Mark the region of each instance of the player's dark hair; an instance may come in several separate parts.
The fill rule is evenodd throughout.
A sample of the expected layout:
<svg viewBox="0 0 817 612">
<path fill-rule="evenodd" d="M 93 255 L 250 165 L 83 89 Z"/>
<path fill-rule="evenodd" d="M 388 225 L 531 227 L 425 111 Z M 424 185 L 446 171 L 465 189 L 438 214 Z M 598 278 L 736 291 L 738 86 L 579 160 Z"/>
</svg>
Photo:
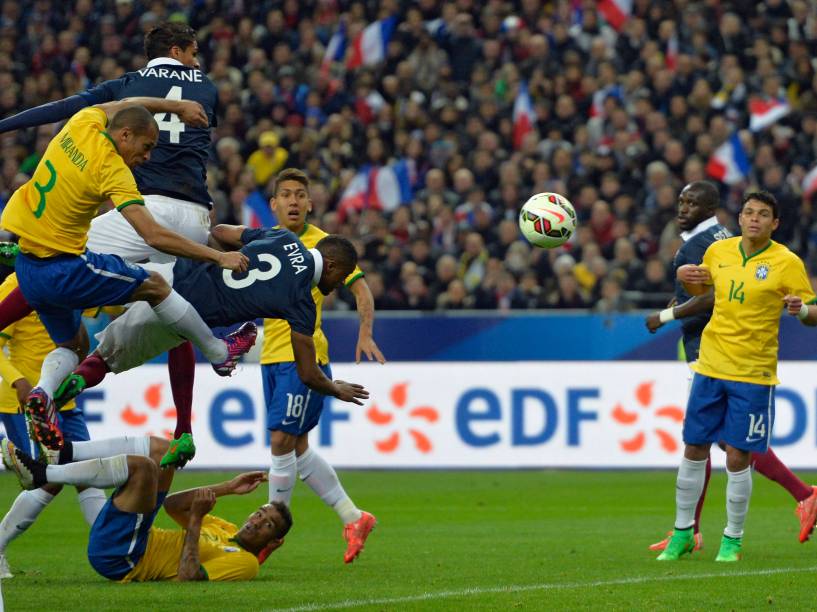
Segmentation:
<svg viewBox="0 0 817 612">
<path fill-rule="evenodd" d="M 283 525 L 275 535 L 276 540 L 285 536 L 291 528 L 293 524 L 293 520 L 291 512 L 287 505 L 280 501 L 272 501 L 270 504 L 279 514 L 283 520 Z"/>
<path fill-rule="evenodd" d="M 718 207 L 720 198 L 718 189 L 712 182 L 706 181 L 694 181 L 688 184 L 688 189 L 698 194 L 698 199 L 703 206 L 708 210 L 714 210 Z"/>
<path fill-rule="evenodd" d="M 140 135 L 144 134 L 152 129 L 158 131 L 158 126 L 154 117 L 146 108 L 140 105 L 134 105 L 125 108 L 117 112 L 112 119 L 108 127 L 109 132 L 124 128 L 130 128 L 135 134 Z"/>
<path fill-rule="evenodd" d="M 356 249 L 348 239 L 338 235 L 328 235 L 319 241 L 316 246 L 323 256 L 334 261 L 336 265 L 347 268 L 350 274 L 357 264 L 358 257 Z"/>
<path fill-rule="evenodd" d="M 160 57 L 167 57 L 172 47 L 176 46 L 183 50 L 187 49 L 190 46 L 196 41 L 196 31 L 187 24 L 174 22 L 164 22 L 154 27 L 145 35 L 144 42 L 145 57 L 149 60 Z"/>
<path fill-rule="evenodd" d="M 746 203 L 751 200 L 755 200 L 763 203 L 769 206 L 772 210 L 773 218 L 775 219 L 779 218 L 779 205 L 777 200 L 774 195 L 764 190 L 759 190 L 757 191 L 752 191 L 745 194 L 741 203 L 741 211 L 742 211 Z"/>
<path fill-rule="evenodd" d="M 273 189 L 273 197 L 277 196 L 278 190 L 281 183 L 285 181 L 296 181 L 300 183 L 308 190 L 309 186 L 309 178 L 302 170 L 295 168 L 287 168 L 278 174 L 275 179 Z"/>
</svg>

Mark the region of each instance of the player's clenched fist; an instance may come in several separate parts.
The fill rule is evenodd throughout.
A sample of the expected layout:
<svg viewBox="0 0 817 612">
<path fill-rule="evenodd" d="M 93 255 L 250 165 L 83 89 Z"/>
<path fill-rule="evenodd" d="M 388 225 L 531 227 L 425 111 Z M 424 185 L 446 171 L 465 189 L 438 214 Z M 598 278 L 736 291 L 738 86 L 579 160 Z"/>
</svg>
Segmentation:
<svg viewBox="0 0 817 612">
<path fill-rule="evenodd" d="M 686 264 L 679 267 L 677 271 L 677 279 L 683 283 L 696 284 L 705 284 L 711 282 L 711 275 L 709 269 L 702 266 L 691 264 Z"/>
<path fill-rule="evenodd" d="M 209 128 L 209 120 L 203 107 L 199 102 L 188 100 L 180 100 L 180 110 L 177 114 L 184 123 L 192 127 L 205 128 Z"/>
<path fill-rule="evenodd" d="M 210 512 L 215 505 L 216 501 L 216 496 L 214 491 L 210 488 L 205 487 L 197 489 L 194 493 L 193 499 L 191 503 L 190 510 L 191 514 L 198 517 L 203 517 Z"/>
<path fill-rule="evenodd" d="M 802 298 L 796 295 L 788 294 L 782 298 L 788 313 L 791 315 L 796 316 L 800 315 L 803 305 Z"/>
<path fill-rule="evenodd" d="M 249 260 L 247 256 L 240 252 L 236 251 L 230 252 L 223 252 L 219 254 L 218 265 L 222 268 L 231 270 L 235 272 L 246 272 L 249 265 Z"/>
</svg>

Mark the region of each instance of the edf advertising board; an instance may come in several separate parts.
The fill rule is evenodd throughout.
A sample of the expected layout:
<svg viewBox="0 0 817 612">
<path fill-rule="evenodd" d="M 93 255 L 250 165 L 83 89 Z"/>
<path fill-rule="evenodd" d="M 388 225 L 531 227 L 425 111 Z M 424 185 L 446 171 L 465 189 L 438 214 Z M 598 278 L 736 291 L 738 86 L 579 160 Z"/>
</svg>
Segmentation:
<svg viewBox="0 0 817 612">
<path fill-rule="evenodd" d="M 677 467 L 683 448 L 681 432 L 689 378 L 686 364 L 673 362 L 467 362 L 370 364 L 342 364 L 333 366 L 334 378 L 363 384 L 372 394 L 363 406 L 328 399 L 319 426 L 311 433 L 310 442 L 332 464 L 342 467 L 407 468 L 465 468 L 560 467 L 615 468 Z M 198 454 L 191 465 L 200 468 L 240 468 L 268 465 L 270 456 L 259 365 L 247 363 L 230 378 L 219 378 L 208 365 L 196 367 L 193 428 Z M 79 396 L 93 438 L 127 435 L 172 435 L 176 418 L 165 365 L 146 365 L 130 372 L 108 377 L 103 384 Z M 777 416 L 771 445 L 791 467 L 817 468 L 817 381 L 814 364 L 784 361 L 780 366 L 781 385 L 777 389 Z M 723 454 L 715 448 L 712 455 L 716 465 L 723 465 Z"/>
</svg>

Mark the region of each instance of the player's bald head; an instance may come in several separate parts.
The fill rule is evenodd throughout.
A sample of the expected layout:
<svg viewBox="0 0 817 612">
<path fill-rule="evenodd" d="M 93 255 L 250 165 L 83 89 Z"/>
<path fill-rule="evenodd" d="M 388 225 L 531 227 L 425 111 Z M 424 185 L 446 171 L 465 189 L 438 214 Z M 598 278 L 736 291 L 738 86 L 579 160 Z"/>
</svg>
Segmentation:
<svg viewBox="0 0 817 612">
<path fill-rule="evenodd" d="M 688 193 L 690 197 L 694 198 L 697 204 L 708 211 L 713 211 L 719 206 L 719 193 L 717 187 L 712 183 L 708 181 L 693 181 L 686 186 L 683 191 Z"/>
<path fill-rule="evenodd" d="M 109 131 L 114 131 L 129 128 L 136 135 L 141 135 L 154 132 L 158 132 L 158 126 L 153 116 L 145 107 L 138 105 L 134 105 L 125 108 L 117 112 L 112 119 L 108 127 Z"/>
<path fill-rule="evenodd" d="M 347 275 L 352 272 L 357 264 L 358 257 L 357 252 L 353 244 L 347 239 L 338 235 L 328 235 L 319 241 L 316 246 L 325 260 L 331 260 L 336 267 L 346 271 Z"/>
</svg>

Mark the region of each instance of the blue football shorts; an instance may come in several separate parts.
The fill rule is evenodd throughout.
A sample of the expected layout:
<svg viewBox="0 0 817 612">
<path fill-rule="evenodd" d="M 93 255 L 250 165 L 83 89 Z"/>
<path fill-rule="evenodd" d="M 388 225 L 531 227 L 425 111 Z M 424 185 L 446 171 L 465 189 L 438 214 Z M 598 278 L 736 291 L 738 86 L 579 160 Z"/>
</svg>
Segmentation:
<svg viewBox="0 0 817 612">
<path fill-rule="evenodd" d="M 15 267 L 21 291 L 28 302 L 37 312 L 53 341 L 58 344 L 72 339 L 80 328 L 82 311 L 87 308 L 108 305 L 119 305 L 128 303 L 135 290 L 149 277 L 149 273 L 140 267 L 125 261 L 117 255 L 100 254 L 88 251 L 80 255 L 63 255 L 47 258 L 40 258 L 20 252 L 16 260 Z"/>
<path fill-rule="evenodd" d="M 90 564 L 100 575 L 111 580 L 121 580 L 138 564 L 145 552 L 148 543 L 149 533 L 158 512 L 162 506 L 167 495 L 166 491 L 157 493 L 157 503 L 150 514 L 129 513 L 116 508 L 113 502 L 116 492 L 105 503 L 91 529 L 90 533 L 87 553 Z"/>
<path fill-rule="evenodd" d="M 4 426 L 7 436 L 13 443 L 17 447 L 36 458 L 39 456 L 39 446 L 30 439 L 27 430 L 25 416 L 21 413 L 3 413 L 0 417 Z M 78 407 L 73 409 L 59 412 L 58 417 L 59 426 L 63 433 L 65 439 L 74 442 L 91 440 L 83 413 Z"/>
<path fill-rule="evenodd" d="M 749 452 L 765 452 L 769 446 L 775 415 L 775 386 L 719 379 L 695 373 L 688 401 L 683 430 L 684 443 L 698 445 L 723 441 L 735 448 Z"/>
<path fill-rule="evenodd" d="M 324 406 L 325 396 L 310 389 L 299 378 L 295 362 L 278 363 L 262 365 L 263 390 L 267 413 L 267 429 L 271 431 L 278 430 L 297 436 L 308 432 L 317 425 Z M 330 381 L 332 377 L 330 365 L 318 365 Z"/>
</svg>

